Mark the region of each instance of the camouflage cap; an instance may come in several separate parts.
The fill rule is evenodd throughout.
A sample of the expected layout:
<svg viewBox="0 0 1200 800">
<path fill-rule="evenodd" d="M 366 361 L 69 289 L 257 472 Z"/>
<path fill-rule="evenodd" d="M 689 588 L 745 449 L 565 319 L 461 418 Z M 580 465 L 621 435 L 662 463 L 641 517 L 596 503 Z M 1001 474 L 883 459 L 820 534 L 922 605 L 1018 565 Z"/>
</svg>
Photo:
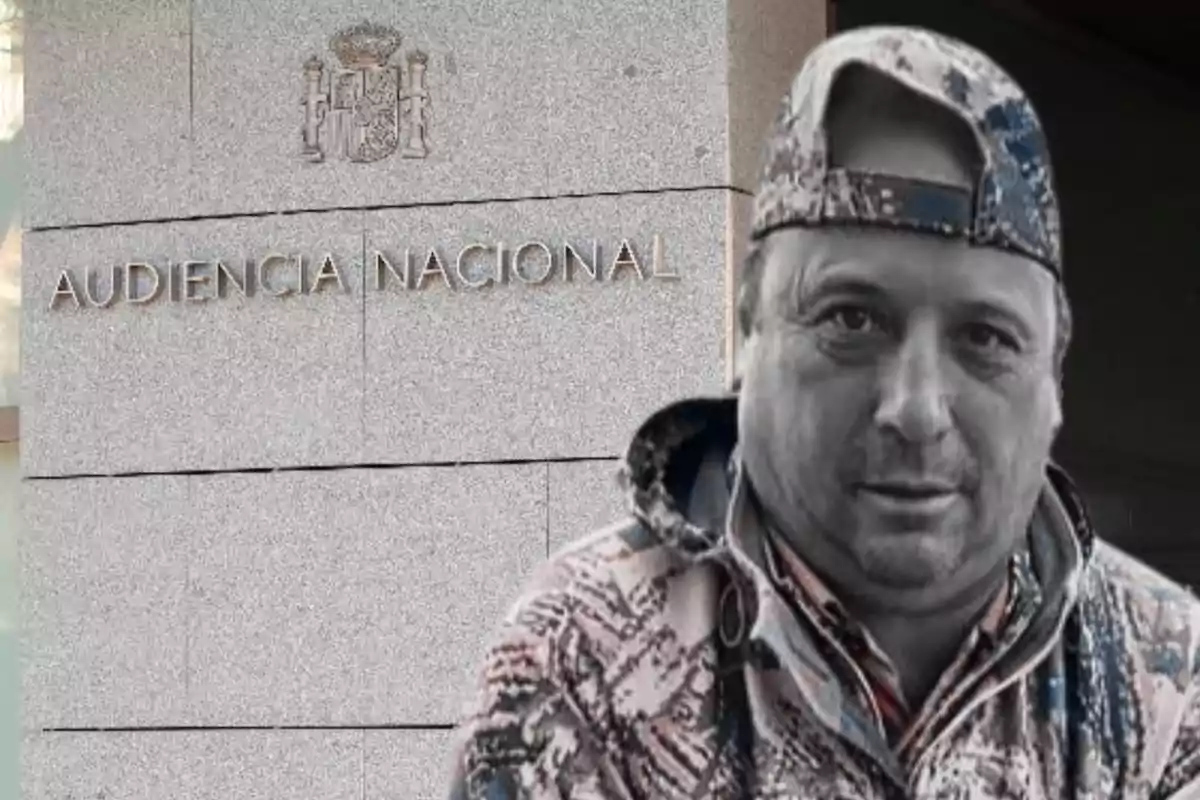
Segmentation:
<svg viewBox="0 0 1200 800">
<path fill-rule="evenodd" d="M 780 227 L 849 224 L 879 225 L 965 238 L 972 243 L 1016 252 L 1043 264 L 1060 280 L 1063 272 L 1060 217 L 1046 137 L 1031 102 L 1016 81 L 984 53 L 958 40 L 920 28 L 880 26 L 856 29 L 831 37 L 812 51 L 791 86 L 769 138 L 762 177 L 755 198 L 752 238 L 757 239 Z M 834 80 L 843 68 L 855 64 L 867 67 L 950 110 L 973 130 L 982 158 L 982 176 L 973 194 L 959 187 L 831 167 L 824 122 Z"/>
</svg>

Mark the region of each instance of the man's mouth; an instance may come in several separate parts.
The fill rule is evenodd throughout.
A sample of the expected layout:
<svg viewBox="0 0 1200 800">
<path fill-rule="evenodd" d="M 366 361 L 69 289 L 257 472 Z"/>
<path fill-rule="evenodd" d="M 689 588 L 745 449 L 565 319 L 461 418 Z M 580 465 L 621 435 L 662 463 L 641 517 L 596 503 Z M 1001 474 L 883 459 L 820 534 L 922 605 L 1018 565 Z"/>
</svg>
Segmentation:
<svg viewBox="0 0 1200 800">
<path fill-rule="evenodd" d="M 896 513 L 937 515 L 948 510 L 959 497 L 960 491 L 956 484 L 940 480 L 914 479 L 895 479 L 863 482 L 856 487 L 860 497 L 883 512 Z"/>
</svg>

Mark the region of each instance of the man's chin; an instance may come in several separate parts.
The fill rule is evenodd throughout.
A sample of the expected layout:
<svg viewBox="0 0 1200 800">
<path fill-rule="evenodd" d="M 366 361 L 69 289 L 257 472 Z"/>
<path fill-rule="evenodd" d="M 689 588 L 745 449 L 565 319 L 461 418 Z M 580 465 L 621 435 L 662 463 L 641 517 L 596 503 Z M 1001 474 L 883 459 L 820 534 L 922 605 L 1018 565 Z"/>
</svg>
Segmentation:
<svg viewBox="0 0 1200 800">
<path fill-rule="evenodd" d="M 856 548 L 856 558 L 865 577 L 883 587 L 898 590 L 919 590 L 935 586 L 952 575 L 959 561 L 956 549 L 948 546 L 945 533 L 922 531 L 910 531 L 879 537 Z"/>
</svg>

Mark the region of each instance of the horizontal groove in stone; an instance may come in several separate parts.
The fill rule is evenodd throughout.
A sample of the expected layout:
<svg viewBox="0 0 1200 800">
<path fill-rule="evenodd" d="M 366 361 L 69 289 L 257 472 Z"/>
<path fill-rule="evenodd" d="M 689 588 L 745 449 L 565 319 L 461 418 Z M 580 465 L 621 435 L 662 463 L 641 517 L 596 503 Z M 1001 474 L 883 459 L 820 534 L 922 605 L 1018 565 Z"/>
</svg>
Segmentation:
<svg viewBox="0 0 1200 800">
<path fill-rule="evenodd" d="M 253 467 L 199 470 L 147 471 L 108 473 L 78 473 L 58 475 L 27 475 L 22 479 L 28 481 L 52 481 L 109 478 L 180 477 L 244 474 L 298 473 L 313 472 L 334 472 L 352 470 L 388 470 L 422 468 L 446 468 L 488 466 L 519 466 L 535 464 L 554 464 L 614 461 L 620 458 L 615 455 L 601 455 L 474 461 L 470 460 L 413 462 L 357 463 L 329 465 L 307 465 L 276 467 Z"/>
<path fill-rule="evenodd" d="M 728 191 L 749 196 L 751 192 L 739 187 L 723 185 L 676 187 L 581 193 L 482 198 L 405 203 L 294 209 L 286 210 L 235 212 L 217 214 L 106 221 L 55 225 L 31 226 L 27 232 L 35 233 L 194 222 L 247 219 L 354 212 L 370 212 L 469 205 L 503 204 L 525 202 L 543 202 L 567 199 L 584 200 L 594 198 L 720 191 Z"/>
</svg>

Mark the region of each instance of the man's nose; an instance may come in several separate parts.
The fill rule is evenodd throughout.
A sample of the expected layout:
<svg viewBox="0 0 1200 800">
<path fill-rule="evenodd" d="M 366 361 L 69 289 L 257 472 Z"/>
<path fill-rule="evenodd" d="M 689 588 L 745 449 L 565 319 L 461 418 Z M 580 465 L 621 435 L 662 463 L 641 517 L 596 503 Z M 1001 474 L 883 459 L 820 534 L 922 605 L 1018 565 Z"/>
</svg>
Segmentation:
<svg viewBox="0 0 1200 800">
<path fill-rule="evenodd" d="M 875 417 L 876 424 L 885 429 L 889 429 L 904 439 L 914 443 L 926 443 L 938 440 L 950 430 L 952 423 L 949 401 L 949 388 L 945 374 L 948 366 L 936 331 L 927 329 L 910 332 L 898 350 L 883 365 L 880 375 L 879 402 Z"/>
</svg>

